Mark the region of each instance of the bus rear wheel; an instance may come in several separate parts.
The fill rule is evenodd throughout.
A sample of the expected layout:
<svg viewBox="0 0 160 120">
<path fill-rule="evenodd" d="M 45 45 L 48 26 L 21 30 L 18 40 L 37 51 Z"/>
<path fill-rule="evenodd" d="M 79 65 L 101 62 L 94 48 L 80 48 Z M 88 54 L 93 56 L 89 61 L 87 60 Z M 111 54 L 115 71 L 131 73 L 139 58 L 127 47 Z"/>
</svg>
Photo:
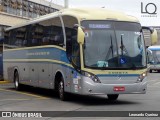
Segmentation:
<svg viewBox="0 0 160 120">
<path fill-rule="evenodd" d="M 16 90 L 20 90 L 21 88 L 21 86 L 19 82 L 19 75 L 17 71 L 16 71 L 14 75 L 14 85 Z"/>
<path fill-rule="evenodd" d="M 152 73 L 152 70 L 149 70 L 150 73 Z"/>
<path fill-rule="evenodd" d="M 58 88 L 59 98 L 63 101 L 67 100 L 66 94 L 64 90 L 64 83 L 63 79 L 61 79 L 58 85 Z"/>
<path fill-rule="evenodd" d="M 108 94 L 107 97 L 108 95 L 108 99 L 113 101 L 117 100 L 119 95 L 117 94 Z"/>
</svg>

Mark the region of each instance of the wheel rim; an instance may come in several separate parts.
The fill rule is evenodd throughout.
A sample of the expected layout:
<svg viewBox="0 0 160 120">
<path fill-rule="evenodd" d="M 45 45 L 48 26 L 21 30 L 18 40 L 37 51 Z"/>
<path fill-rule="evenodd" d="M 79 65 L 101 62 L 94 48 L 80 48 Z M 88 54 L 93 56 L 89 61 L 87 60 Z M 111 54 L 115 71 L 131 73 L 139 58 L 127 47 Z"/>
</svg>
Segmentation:
<svg viewBox="0 0 160 120">
<path fill-rule="evenodd" d="M 64 93 L 63 88 L 63 83 L 62 80 L 59 84 L 59 96 L 62 100 L 63 96 L 63 91 Z"/>
<path fill-rule="evenodd" d="M 18 88 L 19 84 L 18 81 L 18 78 L 16 74 L 15 77 L 15 88 Z"/>
</svg>

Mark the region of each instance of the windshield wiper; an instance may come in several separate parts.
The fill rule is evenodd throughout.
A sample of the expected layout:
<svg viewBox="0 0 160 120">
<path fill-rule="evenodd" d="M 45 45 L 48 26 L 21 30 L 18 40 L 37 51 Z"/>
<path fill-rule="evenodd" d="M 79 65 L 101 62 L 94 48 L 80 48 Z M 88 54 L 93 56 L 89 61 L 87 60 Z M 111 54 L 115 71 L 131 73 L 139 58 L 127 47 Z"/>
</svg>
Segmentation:
<svg viewBox="0 0 160 120">
<path fill-rule="evenodd" d="M 127 49 L 125 47 L 123 43 L 123 35 L 125 34 L 121 34 L 121 47 L 120 45 L 121 53 L 122 57 L 123 55 L 123 51 L 128 55 Z"/>
<path fill-rule="evenodd" d="M 111 52 L 112 52 L 112 58 L 113 56 L 113 45 L 112 36 L 110 34 L 110 38 L 111 44 L 106 56 L 106 60 L 105 58 L 106 61 L 108 59 Z"/>
<path fill-rule="evenodd" d="M 112 59 L 113 57 L 113 45 L 112 36 L 110 34 L 110 40 L 111 44 L 106 56 L 105 60 L 107 61 L 109 57 L 110 53 L 112 53 Z M 106 64 L 104 63 L 103 67 L 106 67 Z"/>
</svg>

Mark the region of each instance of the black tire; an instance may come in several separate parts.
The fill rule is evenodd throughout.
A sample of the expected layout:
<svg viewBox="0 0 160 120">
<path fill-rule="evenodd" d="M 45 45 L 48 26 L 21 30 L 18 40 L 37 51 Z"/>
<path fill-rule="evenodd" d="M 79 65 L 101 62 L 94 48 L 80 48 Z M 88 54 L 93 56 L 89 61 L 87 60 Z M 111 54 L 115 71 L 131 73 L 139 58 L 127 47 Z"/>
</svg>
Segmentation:
<svg viewBox="0 0 160 120">
<path fill-rule="evenodd" d="M 14 75 L 14 85 L 16 90 L 21 90 L 21 84 L 19 82 L 19 75 L 17 71 L 16 71 Z"/>
<path fill-rule="evenodd" d="M 150 73 L 152 73 L 152 70 L 149 70 Z"/>
<path fill-rule="evenodd" d="M 117 94 L 109 94 L 107 95 L 109 100 L 113 101 L 117 100 L 119 95 Z"/>
<path fill-rule="evenodd" d="M 64 82 L 62 78 L 61 79 L 59 82 L 58 87 L 58 91 L 59 97 L 62 101 L 66 101 L 67 99 L 67 95 L 65 94 L 67 94 L 64 90 Z"/>
</svg>

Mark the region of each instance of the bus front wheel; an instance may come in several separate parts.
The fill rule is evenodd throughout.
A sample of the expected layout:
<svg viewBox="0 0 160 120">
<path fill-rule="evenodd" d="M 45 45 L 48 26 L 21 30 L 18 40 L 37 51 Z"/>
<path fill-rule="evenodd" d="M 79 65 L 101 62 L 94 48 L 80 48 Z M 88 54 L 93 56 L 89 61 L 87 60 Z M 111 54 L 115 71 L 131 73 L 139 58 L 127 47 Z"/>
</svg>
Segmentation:
<svg viewBox="0 0 160 120">
<path fill-rule="evenodd" d="M 21 88 L 21 86 L 19 82 L 19 75 L 17 71 L 16 71 L 14 75 L 14 85 L 16 90 L 20 90 Z"/>
<path fill-rule="evenodd" d="M 119 95 L 117 94 L 108 94 L 107 97 L 108 95 L 108 99 L 113 101 L 117 100 Z"/>
</svg>

